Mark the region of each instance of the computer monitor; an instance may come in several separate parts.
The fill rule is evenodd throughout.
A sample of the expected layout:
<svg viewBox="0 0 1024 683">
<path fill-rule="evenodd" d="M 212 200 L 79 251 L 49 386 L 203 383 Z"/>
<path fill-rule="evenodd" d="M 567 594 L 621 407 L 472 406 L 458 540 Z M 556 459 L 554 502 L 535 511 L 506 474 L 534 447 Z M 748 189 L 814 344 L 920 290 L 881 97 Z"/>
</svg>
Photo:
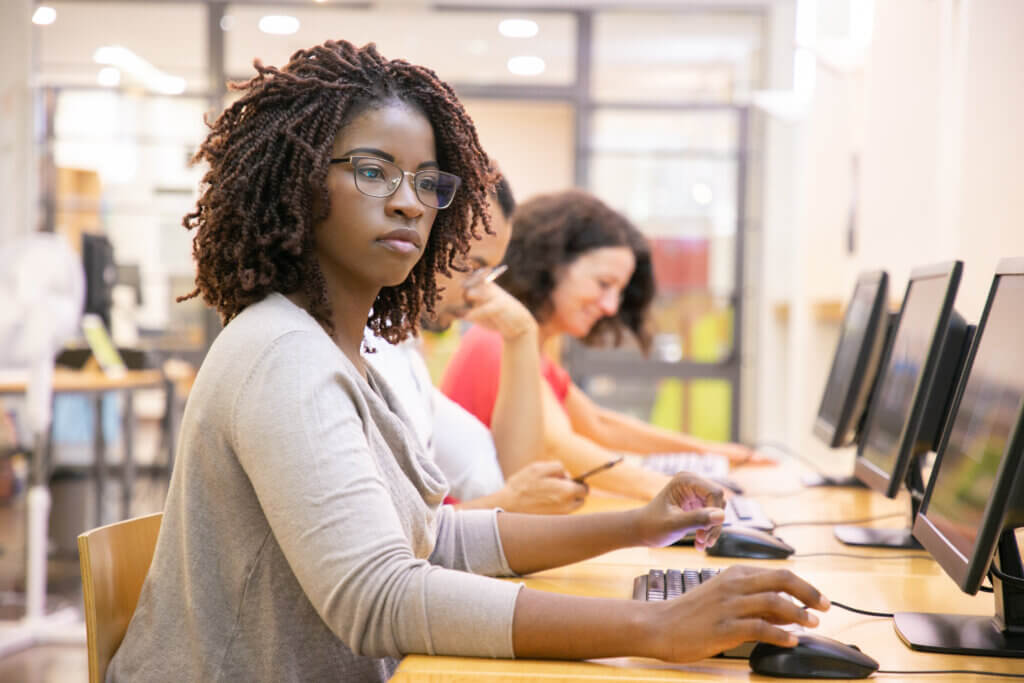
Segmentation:
<svg viewBox="0 0 1024 683">
<path fill-rule="evenodd" d="M 83 233 L 82 238 L 82 258 L 86 284 L 86 292 L 84 313 L 92 313 L 99 316 L 109 330 L 110 324 L 110 311 L 112 304 L 113 288 L 117 281 L 117 271 L 114 259 L 114 250 L 108 238 L 102 235 Z"/>
<path fill-rule="evenodd" d="M 874 271 L 862 274 L 858 279 L 844 317 L 838 342 L 813 429 L 813 433 L 830 448 L 837 448 L 854 444 L 884 347 L 888 316 L 887 311 L 888 277 L 885 271 Z"/>
<path fill-rule="evenodd" d="M 996 617 L 946 614 L 897 613 L 895 624 L 900 637 L 913 649 L 961 654 L 1024 657 L 1024 571 L 1014 529 L 1024 527 L 1024 345 L 1024 258 L 1002 260 L 998 267 L 937 454 L 924 500 L 914 525 L 913 533 L 963 592 L 973 595 L 978 591 L 986 574 L 992 579 Z"/>
<path fill-rule="evenodd" d="M 855 464 L 855 475 L 870 487 L 893 498 L 905 481 L 911 495 L 911 526 L 924 491 L 920 459 L 935 448 L 957 374 L 962 363 L 968 331 L 965 321 L 952 309 L 962 270 L 962 262 L 956 261 L 914 269 L 911 275 L 891 343 L 886 351 L 875 392 L 868 410 Z M 834 529 L 836 537 L 846 544 L 906 548 L 919 548 L 909 529 L 882 529 L 848 526 L 841 526 Z"/>
</svg>

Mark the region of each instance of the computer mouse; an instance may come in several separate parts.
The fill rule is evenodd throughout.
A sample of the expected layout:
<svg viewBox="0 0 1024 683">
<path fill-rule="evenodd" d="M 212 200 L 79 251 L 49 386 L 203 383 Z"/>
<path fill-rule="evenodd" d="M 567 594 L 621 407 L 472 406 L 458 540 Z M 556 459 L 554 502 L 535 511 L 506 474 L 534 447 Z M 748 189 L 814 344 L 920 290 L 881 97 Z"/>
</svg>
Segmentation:
<svg viewBox="0 0 1024 683">
<path fill-rule="evenodd" d="M 766 643 L 758 643 L 753 649 L 749 657 L 749 662 L 753 672 L 767 676 L 837 679 L 855 679 L 868 677 L 879 668 L 878 662 L 855 648 L 824 636 L 801 632 L 798 636 L 799 642 L 794 648 L 783 647 Z"/>
<path fill-rule="evenodd" d="M 794 553 L 794 548 L 775 536 L 763 531 L 747 527 L 733 525 L 722 528 L 717 542 L 712 546 L 706 549 L 707 554 L 713 556 L 756 559 L 780 559 L 785 558 Z"/>
</svg>

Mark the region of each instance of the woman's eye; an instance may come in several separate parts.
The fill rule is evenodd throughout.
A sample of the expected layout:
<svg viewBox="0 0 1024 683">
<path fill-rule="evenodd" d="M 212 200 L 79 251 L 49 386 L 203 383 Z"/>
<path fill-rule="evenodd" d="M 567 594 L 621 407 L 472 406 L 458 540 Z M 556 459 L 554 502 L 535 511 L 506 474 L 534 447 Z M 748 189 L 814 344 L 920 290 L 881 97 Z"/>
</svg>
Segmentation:
<svg viewBox="0 0 1024 683">
<path fill-rule="evenodd" d="M 369 179 L 382 179 L 384 175 L 383 169 L 379 167 L 362 165 L 357 170 L 362 177 Z"/>
<path fill-rule="evenodd" d="M 421 178 L 418 184 L 420 189 L 432 192 L 436 190 L 437 186 L 436 179 L 428 177 L 424 177 L 426 178 Z"/>
</svg>

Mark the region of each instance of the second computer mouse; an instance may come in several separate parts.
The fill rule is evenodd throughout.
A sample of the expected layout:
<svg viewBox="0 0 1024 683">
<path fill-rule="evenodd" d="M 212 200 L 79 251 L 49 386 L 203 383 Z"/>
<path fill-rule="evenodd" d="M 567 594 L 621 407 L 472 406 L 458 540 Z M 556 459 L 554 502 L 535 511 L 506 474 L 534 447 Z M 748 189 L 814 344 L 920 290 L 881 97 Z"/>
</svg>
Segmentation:
<svg viewBox="0 0 1024 683">
<path fill-rule="evenodd" d="M 794 548 L 778 538 L 766 532 L 751 528 L 739 526 L 727 526 L 722 528 L 717 542 L 706 550 L 707 554 L 713 556 L 755 559 L 779 559 L 786 558 L 794 552 Z"/>
<path fill-rule="evenodd" d="M 750 668 L 756 673 L 768 676 L 839 679 L 855 679 L 868 677 L 879 668 L 878 662 L 853 647 L 823 636 L 801 632 L 798 636 L 799 642 L 794 648 L 782 647 L 766 643 L 758 643 L 753 649 L 749 657 Z"/>
</svg>

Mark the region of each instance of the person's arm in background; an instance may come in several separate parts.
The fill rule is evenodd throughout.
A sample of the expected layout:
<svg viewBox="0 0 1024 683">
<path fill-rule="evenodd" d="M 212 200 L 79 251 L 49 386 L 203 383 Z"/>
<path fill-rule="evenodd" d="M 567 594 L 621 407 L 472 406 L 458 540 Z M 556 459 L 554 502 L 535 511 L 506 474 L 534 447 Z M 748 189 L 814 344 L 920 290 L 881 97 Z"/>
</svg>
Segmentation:
<svg viewBox="0 0 1024 683">
<path fill-rule="evenodd" d="M 615 457 L 617 453 L 576 432 L 550 386 L 545 382 L 542 388 L 544 415 L 544 450 L 546 457 L 560 461 L 572 475 L 576 476 L 600 465 Z M 592 486 L 631 497 L 648 500 L 654 497 L 669 481 L 669 477 L 663 474 L 647 470 L 626 463 L 622 463 L 587 479 L 587 483 Z"/>
<path fill-rule="evenodd" d="M 599 406 L 589 399 L 584 392 L 574 385 L 570 385 L 564 405 L 565 411 L 573 428 L 576 432 L 609 449 L 622 450 L 639 453 L 658 453 L 691 451 L 726 455 L 732 464 L 775 464 L 775 460 L 740 444 L 711 442 L 686 434 L 667 430 Z"/>
<path fill-rule="evenodd" d="M 521 303 L 493 282 L 482 281 L 465 289 L 465 299 L 472 306 L 463 318 L 497 333 L 501 336 L 500 367 L 497 391 L 489 426 L 494 440 L 500 466 L 505 476 L 510 477 L 527 465 L 541 458 L 543 446 L 543 413 L 541 401 L 541 388 L 542 382 L 537 325 L 532 315 Z"/>
<path fill-rule="evenodd" d="M 487 509 L 500 508 L 508 512 L 539 514 L 564 514 L 579 508 L 583 503 L 588 492 L 588 487 L 572 480 L 558 461 L 542 461 L 528 464 L 510 477 L 501 489 L 491 494 L 456 504 L 456 509 Z"/>
</svg>

